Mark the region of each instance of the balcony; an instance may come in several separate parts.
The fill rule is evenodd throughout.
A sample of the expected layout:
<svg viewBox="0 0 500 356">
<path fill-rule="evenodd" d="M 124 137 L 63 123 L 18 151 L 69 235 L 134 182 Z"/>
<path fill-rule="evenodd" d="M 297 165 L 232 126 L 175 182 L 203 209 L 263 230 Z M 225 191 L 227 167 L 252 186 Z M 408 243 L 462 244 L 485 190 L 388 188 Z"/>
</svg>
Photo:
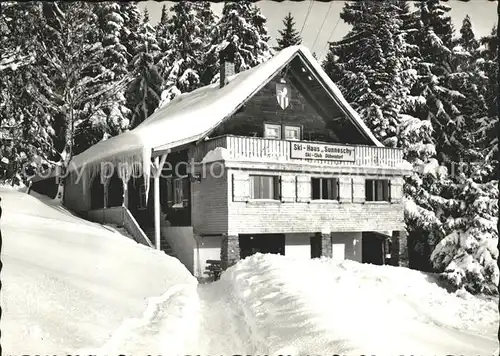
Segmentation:
<svg viewBox="0 0 500 356">
<path fill-rule="evenodd" d="M 218 147 L 227 148 L 226 154 L 231 160 L 251 162 L 267 162 L 297 164 L 306 164 L 328 166 L 355 167 L 386 168 L 407 170 L 411 168 L 403 158 L 403 151 L 399 149 L 370 146 L 336 144 L 321 142 L 299 141 L 290 141 L 252 137 L 226 135 L 207 140 L 201 143 L 192 152 L 192 158 L 199 163 L 207 153 Z"/>
</svg>

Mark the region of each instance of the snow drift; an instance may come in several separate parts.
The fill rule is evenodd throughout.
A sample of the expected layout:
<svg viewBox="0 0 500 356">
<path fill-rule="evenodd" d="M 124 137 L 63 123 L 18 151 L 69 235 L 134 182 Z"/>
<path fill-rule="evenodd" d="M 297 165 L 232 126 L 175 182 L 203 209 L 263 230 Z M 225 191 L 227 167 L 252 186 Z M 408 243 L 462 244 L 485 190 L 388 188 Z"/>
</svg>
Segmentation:
<svg viewBox="0 0 500 356">
<path fill-rule="evenodd" d="M 377 266 L 348 261 L 337 263 L 330 259 L 299 261 L 276 255 L 264 255 L 258 254 L 246 259 L 230 269 L 211 287 L 227 290 L 235 305 L 239 306 L 244 321 L 253 344 L 251 349 L 241 352 L 300 355 L 309 354 L 378 354 L 383 355 L 418 354 L 471 354 L 492 355 L 496 348 L 497 304 L 493 301 L 483 301 L 463 291 L 451 294 L 436 284 L 433 276 L 416 271 L 389 266 Z M 206 350 L 216 352 L 220 350 Z"/>
<path fill-rule="evenodd" d="M 73 354 L 81 348 L 99 348 L 107 343 L 117 330 L 121 330 L 114 339 L 126 339 L 134 328 L 121 326 L 130 318 L 144 319 L 144 310 L 148 304 L 153 308 L 159 301 L 153 298 L 163 295 L 172 288 L 182 285 L 195 290 L 197 282 L 179 261 L 164 254 L 145 247 L 105 227 L 76 217 L 46 198 L 38 198 L 12 190 L 1 189 L 3 215 L 2 220 L 2 309 L 2 347 L 7 354 Z M 173 333 L 171 337 L 176 338 L 179 334 Z"/>
</svg>

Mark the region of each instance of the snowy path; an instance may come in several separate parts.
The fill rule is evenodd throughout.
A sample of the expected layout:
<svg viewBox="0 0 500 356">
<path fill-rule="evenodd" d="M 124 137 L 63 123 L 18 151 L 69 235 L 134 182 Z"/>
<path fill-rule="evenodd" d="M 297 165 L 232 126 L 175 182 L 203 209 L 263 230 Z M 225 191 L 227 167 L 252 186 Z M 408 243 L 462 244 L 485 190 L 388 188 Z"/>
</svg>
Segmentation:
<svg viewBox="0 0 500 356">
<path fill-rule="evenodd" d="M 193 345 L 198 338 L 199 302 L 195 284 L 188 284 L 175 286 L 168 289 L 162 296 L 149 299 L 148 306 L 141 318 L 136 318 L 125 321 L 105 345 L 97 350 L 92 350 L 91 354 L 101 355 L 118 354 L 126 354 L 137 355 L 145 353 L 163 355 L 185 355 L 187 345 Z"/>
<path fill-rule="evenodd" d="M 222 282 L 215 284 L 206 284 L 198 286 L 198 292 L 200 300 L 200 316 L 199 339 L 197 346 L 193 348 L 193 352 L 206 355 L 234 353 L 243 354 L 256 354 L 257 351 L 252 343 L 252 339 L 248 326 L 235 298 L 231 285 Z"/>
</svg>

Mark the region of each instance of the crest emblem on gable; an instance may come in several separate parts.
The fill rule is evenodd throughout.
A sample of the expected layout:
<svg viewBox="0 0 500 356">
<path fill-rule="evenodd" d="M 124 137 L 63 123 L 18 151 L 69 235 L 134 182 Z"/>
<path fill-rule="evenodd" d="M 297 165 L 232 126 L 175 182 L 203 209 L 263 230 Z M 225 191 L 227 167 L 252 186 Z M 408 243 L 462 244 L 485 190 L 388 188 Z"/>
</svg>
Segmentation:
<svg viewBox="0 0 500 356">
<path fill-rule="evenodd" d="M 290 102 L 291 95 L 291 91 L 289 85 L 281 83 L 277 83 L 276 86 L 276 93 L 277 101 L 281 108 L 284 110 L 287 108 Z"/>
</svg>

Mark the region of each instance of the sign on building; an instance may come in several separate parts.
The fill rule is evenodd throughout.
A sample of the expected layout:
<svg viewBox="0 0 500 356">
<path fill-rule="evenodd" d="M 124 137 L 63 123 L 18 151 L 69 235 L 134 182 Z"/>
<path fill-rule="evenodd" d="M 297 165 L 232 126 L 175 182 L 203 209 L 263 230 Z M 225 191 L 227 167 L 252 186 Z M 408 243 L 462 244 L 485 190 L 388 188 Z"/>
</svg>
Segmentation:
<svg viewBox="0 0 500 356">
<path fill-rule="evenodd" d="M 285 110 L 289 105 L 291 97 L 291 91 L 289 85 L 280 83 L 276 83 L 276 95 L 278 103 L 283 110 Z"/>
<path fill-rule="evenodd" d="M 353 162 L 355 161 L 355 148 L 346 146 L 325 144 L 308 143 L 304 142 L 291 142 L 291 158 L 298 159 L 332 160 L 336 161 Z"/>
</svg>

